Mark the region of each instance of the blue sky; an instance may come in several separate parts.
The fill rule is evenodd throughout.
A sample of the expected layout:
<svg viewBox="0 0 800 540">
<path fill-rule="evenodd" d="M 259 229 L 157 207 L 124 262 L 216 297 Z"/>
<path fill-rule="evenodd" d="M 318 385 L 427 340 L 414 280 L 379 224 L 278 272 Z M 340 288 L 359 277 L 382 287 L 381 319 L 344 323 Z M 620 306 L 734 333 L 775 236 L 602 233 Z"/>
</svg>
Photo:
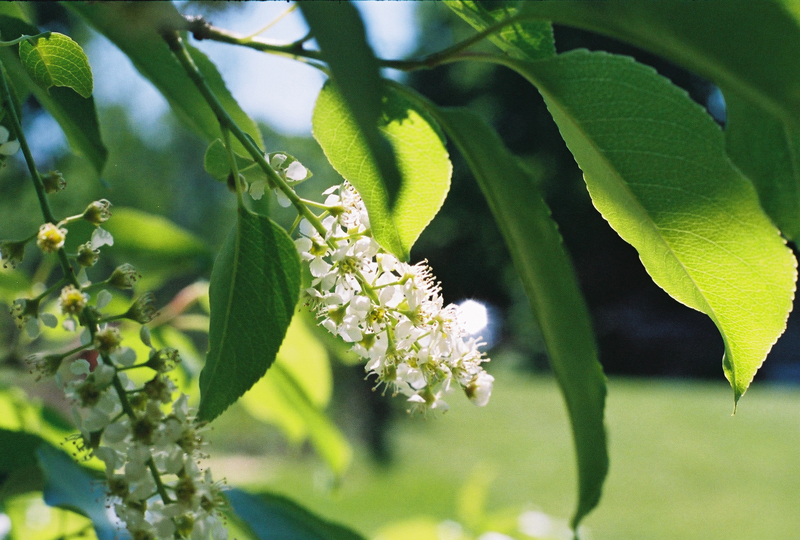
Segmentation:
<svg viewBox="0 0 800 540">
<path fill-rule="evenodd" d="M 239 47 L 206 41 L 192 43 L 205 52 L 217 65 L 234 97 L 253 118 L 264 121 L 281 134 L 310 135 L 310 120 L 315 98 L 324 81 L 323 75 L 313 68 L 294 61 Z M 160 118 L 168 109 L 167 103 L 148 81 L 143 79 L 123 54 L 101 36 L 97 35 L 85 46 L 95 77 L 95 98 L 99 104 L 120 104 L 129 108 L 135 127 L 149 134 L 158 128 Z M 364 18 L 370 42 L 378 55 L 387 58 L 401 58 L 413 52 L 418 36 L 415 22 L 416 2 L 390 1 L 363 1 L 354 3 Z M 222 14 L 208 17 L 213 24 L 240 34 L 248 35 L 258 31 L 288 9 L 288 2 L 251 2 Z M 308 31 L 299 10 L 295 10 L 260 36 L 266 39 L 287 42 L 300 38 Z"/>
</svg>

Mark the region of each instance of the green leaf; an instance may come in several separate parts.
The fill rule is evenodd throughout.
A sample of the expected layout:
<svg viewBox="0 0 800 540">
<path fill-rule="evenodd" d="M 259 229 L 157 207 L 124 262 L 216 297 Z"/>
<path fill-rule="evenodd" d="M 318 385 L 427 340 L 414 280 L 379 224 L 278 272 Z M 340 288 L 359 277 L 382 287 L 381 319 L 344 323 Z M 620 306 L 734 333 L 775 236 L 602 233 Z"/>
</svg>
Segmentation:
<svg viewBox="0 0 800 540">
<path fill-rule="evenodd" d="M 67 36 L 53 31 L 49 37 L 41 37 L 29 39 L 21 42 L 19 46 L 19 56 L 22 63 L 33 80 L 45 89 L 55 86 L 71 88 L 84 98 L 91 96 L 93 87 L 93 81 L 91 69 L 87 58 L 80 45 Z"/>
<path fill-rule="evenodd" d="M 722 334 L 725 345 L 723 368 L 738 402 L 774 343 L 784 330 L 795 290 L 796 260 L 761 208 L 753 185 L 728 161 L 722 132 L 707 113 L 678 88 L 652 70 L 625 57 L 576 50 L 550 60 L 531 63 L 498 59 L 537 85 L 566 142 L 582 170 L 594 204 L 620 236 L 635 247 L 653 280 L 677 300 L 709 316 Z"/>
<path fill-rule="evenodd" d="M 207 148 L 204 158 L 204 169 L 215 179 L 221 181 L 225 181 L 231 173 L 229 154 L 221 139 L 215 139 Z M 236 156 L 237 165 L 240 172 L 247 167 L 252 166 L 254 162 L 250 160 Z"/>
<path fill-rule="evenodd" d="M 113 207 L 111 219 L 102 226 L 114 236 L 114 244 L 111 251 L 117 260 L 131 262 L 144 275 L 140 286 L 144 289 L 153 290 L 166 280 L 182 274 L 210 269 L 213 261 L 211 251 L 205 243 L 193 234 L 164 217 L 147 213 L 136 209 Z"/>
<path fill-rule="evenodd" d="M 20 293 L 30 289 L 31 285 L 30 279 L 21 270 L 8 270 L 0 268 L 0 300 L 9 303 L 18 297 Z"/>
<path fill-rule="evenodd" d="M 30 21 L 24 10 L 21 7 L 18 2 L 2 2 L 0 5 L 0 15 L 7 16 L 19 19 L 25 22 L 29 23 Z M 7 40 L 8 39 L 3 35 L 3 39 Z"/>
<path fill-rule="evenodd" d="M 204 242 L 190 232 L 180 227 L 171 221 L 163 217 L 132 208 L 120 207 L 112 207 L 113 217 L 102 226 L 114 235 L 114 247 L 135 258 L 146 256 L 162 259 L 180 259 L 189 257 L 208 256 L 210 252 Z"/>
<path fill-rule="evenodd" d="M 99 540 L 114 540 L 122 538 L 129 538 L 128 532 L 124 533 L 110 520 L 106 505 L 105 483 L 101 479 L 101 475 L 80 466 L 67 454 L 49 445 L 42 445 L 37 449 L 35 454 L 45 478 L 44 499 L 48 505 L 74 511 L 91 519 L 96 533 Z"/>
<path fill-rule="evenodd" d="M 14 48 L 2 47 L 0 51 L 0 60 L 5 68 L 17 92 L 32 92 L 36 98 L 60 125 L 68 140 L 72 150 L 88 159 L 99 175 L 102 171 L 107 158 L 107 150 L 102 141 L 93 97 L 83 98 L 70 88 L 52 87 L 49 92 L 31 79 L 20 61 Z M 23 34 L 33 35 L 39 33 L 39 29 L 17 18 L 0 15 L 0 33 L 5 40 L 15 39 Z"/>
<path fill-rule="evenodd" d="M 603 419 L 606 391 L 605 378 L 597 358 L 596 345 L 590 317 L 568 255 L 564 249 L 556 225 L 531 176 L 505 147 L 496 133 L 476 114 L 466 109 L 437 109 L 432 106 L 431 112 L 459 149 L 477 180 L 500 228 L 539 324 L 548 352 L 549 359 L 567 405 L 577 454 L 579 491 L 573 526 L 598 504 L 608 467 L 608 457 Z"/>
<path fill-rule="evenodd" d="M 788 9 L 798 11 L 793 2 L 736 0 L 679 1 L 669 0 L 630 0 L 625 2 L 582 0 L 576 1 L 523 2 L 521 10 L 530 15 L 608 35 L 661 55 L 714 82 L 725 90 L 732 90 L 786 122 L 800 125 L 800 65 L 795 59 L 800 46 L 800 28 Z"/>
<path fill-rule="evenodd" d="M 317 339 L 305 323 L 302 316 L 294 316 L 279 351 L 273 368 L 261 379 L 241 398 L 240 403 L 250 414 L 260 420 L 280 427 L 290 441 L 298 445 L 306 439 L 310 425 L 291 401 L 291 396 L 285 396 L 289 392 L 303 396 L 304 400 L 310 404 L 316 413 L 325 416 L 322 411 L 329 401 L 332 393 L 332 376 L 330 364 L 326 349 Z M 296 383 L 291 387 L 285 385 L 286 377 L 281 374 L 276 374 L 275 366 L 280 366 Z"/>
<path fill-rule="evenodd" d="M 258 381 L 273 363 L 293 315 L 300 289 L 300 273 L 299 258 L 294 244 L 284 230 L 266 217 L 256 215 L 240 206 L 236 224 L 217 257 L 211 277 L 209 295 L 211 309 L 210 314 L 209 351 L 199 380 L 201 395 L 198 417 L 202 420 L 210 421 L 220 414 Z"/>
<path fill-rule="evenodd" d="M 254 495 L 238 489 L 233 489 L 226 492 L 228 500 L 236 515 L 244 521 L 258 540 L 365 540 L 362 536 L 342 526 L 326 521 L 286 498 L 281 496 L 265 493 Z"/>
<path fill-rule="evenodd" d="M 284 363 L 276 363 L 272 368 L 269 375 L 272 383 L 283 401 L 301 420 L 311 442 L 316 451 L 336 476 L 341 477 L 349 466 L 352 460 L 352 450 L 345 437 L 337 427 L 318 405 L 314 403 L 294 374 Z"/>
<path fill-rule="evenodd" d="M 449 189 L 452 166 L 442 138 L 434 121 L 422 110 L 415 106 L 391 87 L 386 86 L 383 108 L 383 121 L 380 129 L 393 146 L 402 173 L 402 185 L 395 205 L 391 207 L 388 195 L 381 182 L 377 166 L 371 157 L 357 123 L 348 113 L 342 98 L 333 85 L 326 84 L 318 97 L 312 120 L 313 133 L 333 167 L 358 190 L 367 208 L 374 237 L 384 248 L 407 261 L 410 249 L 441 207 Z"/>
<path fill-rule="evenodd" d="M 556 53 L 552 26 L 549 22 L 525 20 L 505 27 L 498 32 L 490 35 L 488 39 L 506 53 L 515 58 L 532 60 L 549 57 Z M 482 31 L 493 25 L 518 13 L 518 8 L 510 3 L 506 6 L 490 10 L 484 4 L 470 0 L 454 0 L 445 2 L 447 6 L 478 31 Z"/>
<path fill-rule="evenodd" d="M 400 159 L 396 163 L 391 146 L 381 135 L 377 128 L 382 112 L 383 83 L 380 76 L 379 65 L 367 40 L 363 23 L 356 8 L 350 2 L 300 2 L 299 6 L 320 48 L 323 58 L 328 64 L 332 79 L 341 93 L 343 105 L 353 118 L 363 136 L 366 151 L 374 163 L 379 174 L 377 181 L 386 195 L 388 207 L 394 206 L 401 188 L 401 172 L 398 168 Z"/>
<path fill-rule="evenodd" d="M 783 122 L 751 102 L 731 92 L 725 92 L 727 118 L 725 130 L 727 152 L 732 161 L 754 183 L 765 211 L 788 239 L 796 241 L 800 238 L 800 128 Z"/>
<path fill-rule="evenodd" d="M 33 491 L 41 491 L 44 485 L 44 478 L 36 460 L 35 451 L 39 446 L 47 443 L 38 436 L 20 431 L 12 431 L 0 428 L 0 454 L 4 457 L 0 462 L 0 504 L 6 499 L 13 496 Z"/>
<path fill-rule="evenodd" d="M 136 68 L 163 94 L 178 117 L 206 141 L 210 142 L 221 136 L 219 124 L 211 109 L 171 52 L 158 32 L 164 23 L 179 29 L 185 22 L 172 4 L 167 2 L 70 2 L 64 4 L 110 40 L 124 53 L 128 56 Z M 215 66 L 202 52 L 187 44 L 188 50 L 213 92 L 236 123 L 262 147 L 263 143 L 258 126 L 239 106 L 230 93 Z M 246 157 L 247 153 L 238 141 L 233 142 L 234 151 Z"/>
</svg>

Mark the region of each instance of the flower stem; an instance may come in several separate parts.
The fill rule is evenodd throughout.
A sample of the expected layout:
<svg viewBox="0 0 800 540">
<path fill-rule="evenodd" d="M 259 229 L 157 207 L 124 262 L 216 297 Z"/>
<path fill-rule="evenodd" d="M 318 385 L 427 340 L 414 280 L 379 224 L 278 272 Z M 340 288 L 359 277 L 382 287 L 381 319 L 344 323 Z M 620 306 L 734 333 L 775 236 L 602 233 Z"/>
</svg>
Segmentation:
<svg viewBox="0 0 800 540">
<path fill-rule="evenodd" d="M 51 294 L 60 288 L 65 284 L 68 283 L 68 279 L 66 277 L 62 277 L 62 278 L 49 288 L 33 299 L 33 301 L 39 301 Z"/>
<path fill-rule="evenodd" d="M 286 57 L 305 63 L 327 72 L 327 68 L 321 63 L 322 57 L 320 51 L 307 50 L 303 48 L 303 44 L 308 40 L 308 36 L 289 44 L 280 44 L 272 43 L 254 36 L 242 36 L 211 25 L 201 17 L 188 20 L 188 28 L 195 39 L 200 40 L 206 39 L 251 48 L 259 51 Z"/>
<path fill-rule="evenodd" d="M 56 220 L 49 203 L 43 182 L 37 168 L 25 136 L 15 107 L 12 100 L 5 74 L 5 70 L 0 66 L 0 90 L 3 106 L 8 114 L 11 126 L 19 142 L 35 188 L 45 222 L 55 224 Z M 64 249 L 60 248 L 57 252 L 58 257 L 65 275 L 74 286 L 80 289 L 80 284 Z"/>
<path fill-rule="evenodd" d="M 4 70 L 0 65 L 0 98 L 10 120 L 11 127 L 18 139 L 36 191 L 42 213 L 46 222 L 55 224 L 56 220 L 49 203 L 44 186 L 23 131 L 16 109 L 12 101 Z M 115 368 L 112 385 L 119 398 L 124 413 L 132 419 L 136 420 L 136 414 L 131 405 L 117 373 L 113 361 L 102 353 L 100 357 L 105 364 Z M 56 251 L 64 274 L 63 278 L 54 286 L 46 292 L 47 294 L 64 283 L 70 283 L 80 290 L 81 286 L 67 256 L 66 250 L 62 247 Z M 147 464 L 163 501 L 166 505 L 172 501 L 167 493 L 154 462 L 151 457 Z M 88 329 L 93 341 L 98 328 L 98 321 L 96 315 L 88 309 L 82 319 L 82 325 Z M 83 350 L 83 346 L 73 352 Z"/>
<path fill-rule="evenodd" d="M 33 39 L 44 38 L 49 38 L 53 32 L 49 32 L 49 31 L 34 35 L 23 35 L 13 40 L 7 41 L 0 41 L 0 47 L 7 47 L 16 45 L 24 41 Z"/>
<path fill-rule="evenodd" d="M 207 39 L 224 43 L 242 46 L 271 54 L 287 57 L 307 63 L 324 71 L 328 71 L 320 62 L 324 60 L 321 51 L 303 49 L 303 44 L 308 40 L 308 36 L 288 44 L 276 44 L 253 36 L 244 36 L 213 26 L 201 17 L 197 17 L 188 21 L 188 28 L 196 40 Z M 462 59 L 462 52 L 473 45 L 509 26 L 534 17 L 529 15 L 515 15 L 498 22 L 469 38 L 440 51 L 415 60 L 400 60 L 378 59 L 381 66 L 408 72 L 423 69 L 431 69 L 437 66 Z"/>
<path fill-rule="evenodd" d="M 259 165 L 271 182 L 283 192 L 297 210 L 324 238 L 327 231 L 320 221 L 301 200 L 294 191 L 274 170 L 267 162 L 264 155 L 230 116 L 218 100 L 208 85 L 186 49 L 180 36 L 176 30 L 165 31 L 162 35 L 175 56 L 213 111 L 223 131 L 229 130 Z"/>
</svg>

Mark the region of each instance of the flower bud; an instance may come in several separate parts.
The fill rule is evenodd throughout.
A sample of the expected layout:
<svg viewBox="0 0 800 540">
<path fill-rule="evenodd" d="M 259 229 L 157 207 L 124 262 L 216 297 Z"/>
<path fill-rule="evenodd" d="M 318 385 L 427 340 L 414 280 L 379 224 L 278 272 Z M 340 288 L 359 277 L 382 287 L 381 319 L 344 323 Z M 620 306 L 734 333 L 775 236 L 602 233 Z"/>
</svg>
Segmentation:
<svg viewBox="0 0 800 540">
<path fill-rule="evenodd" d="M 94 266 L 97 262 L 99 258 L 99 249 L 92 249 L 91 243 L 88 242 L 79 246 L 77 256 L 77 262 L 81 267 L 86 268 Z"/>
<path fill-rule="evenodd" d="M 148 292 L 137 299 L 125 314 L 125 318 L 132 320 L 141 324 L 148 324 L 158 313 L 155 304 L 155 299 L 153 293 Z"/>
<path fill-rule="evenodd" d="M 68 285 L 62 289 L 59 299 L 59 303 L 63 314 L 68 315 L 79 315 L 83 310 L 88 300 L 88 295 L 83 293 L 72 285 Z"/>
<path fill-rule="evenodd" d="M 24 255 L 25 245 L 25 241 L 2 241 L 0 244 L 0 260 L 6 261 L 3 265 L 6 269 L 9 265 L 14 269 L 18 263 L 22 262 Z"/>
<path fill-rule="evenodd" d="M 119 289 L 131 289 L 141 276 L 132 265 L 126 263 L 121 265 L 115 269 L 107 281 L 108 284 Z"/>
<path fill-rule="evenodd" d="M 46 193 L 50 194 L 58 192 L 62 190 L 66 187 L 66 182 L 61 173 L 57 169 L 41 175 L 41 177 Z"/>
<path fill-rule="evenodd" d="M 165 373 L 174 369 L 181 360 L 179 353 L 175 348 L 167 348 L 152 351 L 148 360 L 145 365 L 150 368 L 160 373 Z"/>
<path fill-rule="evenodd" d="M 104 329 L 97 332 L 94 338 L 94 345 L 100 353 L 106 355 L 112 352 L 118 348 L 122 340 L 120 333 L 116 328 L 109 326 Z"/>
<path fill-rule="evenodd" d="M 110 208 L 111 204 L 108 200 L 103 199 L 93 202 L 87 207 L 82 216 L 87 221 L 97 226 L 107 221 L 111 216 Z"/>
<path fill-rule="evenodd" d="M 45 223 L 40 228 L 37 238 L 37 245 L 44 253 L 52 253 L 63 247 L 67 231 L 65 228 L 59 228 L 55 225 L 51 223 Z"/>
</svg>

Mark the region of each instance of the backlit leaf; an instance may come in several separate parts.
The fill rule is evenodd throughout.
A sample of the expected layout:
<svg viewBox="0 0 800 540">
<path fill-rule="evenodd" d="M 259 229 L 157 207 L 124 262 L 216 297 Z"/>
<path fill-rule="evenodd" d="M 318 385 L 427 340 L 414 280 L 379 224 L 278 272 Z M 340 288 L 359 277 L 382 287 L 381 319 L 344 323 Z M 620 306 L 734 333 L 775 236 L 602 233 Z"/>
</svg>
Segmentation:
<svg viewBox="0 0 800 540">
<path fill-rule="evenodd" d="M 413 244 L 441 207 L 449 189 L 452 166 L 442 138 L 434 121 L 423 111 L 416 107 L 391 87 L 386 88 L 380 129 L 393 146 L 402 176 L 402 185 L 393 208 L 389 203 L 389 197 L 381 182 L 377 166 L 372 159 L 356 122 L 349 114 L 341 97 L 334 86 L 326 84 L 318 97 L 312 120 L 313 133 L 334 168 L 358 190 L 369 212 L 371 228 L 376 239 L 385 249 L 406 260 Z"/>
<path fill-rule="evenodd" d="M 93 97 L 84 98 L 71 89 L 63 87 L 53 87 L 47 90 L 32 80 L 20 61 L 15 47 L 0 47 L 0 58 L 16 91 L 23 97 L 29 92 L 33 93 L 37 99 L 59 124 L 66 136 L 72 150 L 88 159 L 97 172 L 101 173 L 107 158 L 107 150 L 102 141 Z M 5 40 L 15 39 L 23 34 L 32 35 L 39 33 L 39 29 L 26 23 L 18 18 L 0 15 L 0 33 Z"/>
<path fill-rule="evenodd" d="M 215 180 L 225 181 L 231 172 L 229 153 L 220 139 L 215 139 L 207 148 L 204 158 L 204 168 Z M 243 168 L 254 165 L 252 161 L 236 156 L 238 168 L 241 174 Z"/>
<path fill-rule="evenodd" d="M 70 87 L 83 97 L 87 98 L 92 94 L 93 84 L 92 72 L 85 54 L 80 46 L 73 40 L 67 36 L 53 31 L 49 37 L 40 37 L 22 41 L 19 46 L 19 57 L 31 78 L 44 88 L 48 89 L 53 86 Z"/>
<path fill-rule="evenodd" d="M 137 209 L 112 207 L 113 217 L 102 226 L 110 232 L 114 239 L 114 245 L 111 251 L 119 261 L 128 261 L 136 266 L 143 276 L 139 285 L 145 290 L 153 290 L 167 279 L 186 273 L 208 270 L 212 263 L 212 255 L 210 249 L 201 239 L 162 216 L 147 213 Z"/>
<path fill-rule="evenodd" d="M 379 174 L 376 180 L 384 191 L 390 208 L 395 204 L 401 185 L 401 174 L 390 144 L 383 138 L 377 128 L 382 112 L 383 83 L 380 76 L 379 65 L 367 40 L 365 29 L 357 9 L 348 2 L 300 2 L 299 6 L 319 46 L 324 60 L 328 63 L 332 79 L 341 93 L 343 105 L 352 117 L 363 136 L 365 150 L 375 165 Z"/>
<path fill-rule="evenodd" d="M 552 26 L 548 21 L 525 20 L 505 27 L 487 38 L 502 50 L 515 58 L 533 60 L 554 55 L 555 49 Z M 444 3 L 475 29 L 481 31 L 519 12 L 518 8 L 509 1 L 505 6 L 489 9 L 481 2 L 469 0 L 452 0 Z"/>
<path fill-rule="evenodd" d="M 800 46 L 800 27 L 791 12 L 799 13 L 796 2 L 735 0 L 678 1 L 672 0 L 639 0 L 617 1 L 573 0 L 557 1 L 520 2 L 522 12 L 554 22 L 577 27 L 611 36 L 663 56 L 712 81 L 725 90 L 730 89 L 784 121 L 800 125 L 800 65 L 795 58 Z"/>
<path fill-rule="evenodd" d="M 549 60 L 529 63 L 503 59 L 497 61 L 515 69 L 538 87 L 564 138 L 582 170 L 594 204 L 620 236 L 635 247 L 652 279 L 677 300 L 709 316 L 722 334 L 725 345 L 723 368 L 738 402 L 774 343 L 785 329 L 795 290 L 796 260 L 760 206 L 754 186 L 726 159 L 724 135 L 709 115 L 678 88 L 652 70 L 625 57 L 576 50 Z"/>
</svg>

